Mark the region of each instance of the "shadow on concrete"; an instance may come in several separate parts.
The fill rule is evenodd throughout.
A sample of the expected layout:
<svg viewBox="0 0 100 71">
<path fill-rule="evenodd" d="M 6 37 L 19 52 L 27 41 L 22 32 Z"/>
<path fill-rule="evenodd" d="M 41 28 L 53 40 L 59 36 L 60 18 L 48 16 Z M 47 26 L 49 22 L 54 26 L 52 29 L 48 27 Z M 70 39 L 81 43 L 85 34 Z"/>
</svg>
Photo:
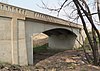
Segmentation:
<svg viewBox="0 0 100 71">
<path fill-rule="evenodd" d="M 58 53 L 65 51 L 66 50 L 56 50 L 52 49 L 48 49 L 44 51 L 39 53 L 38 51 L 38 53 L 34 52 L 36 53 L 32 52 L 35 53 L 33 55 L 33 59 L 34 65 L 35 65 L 42 60 L 43 60 L 52 56 Z"/>
</svg>

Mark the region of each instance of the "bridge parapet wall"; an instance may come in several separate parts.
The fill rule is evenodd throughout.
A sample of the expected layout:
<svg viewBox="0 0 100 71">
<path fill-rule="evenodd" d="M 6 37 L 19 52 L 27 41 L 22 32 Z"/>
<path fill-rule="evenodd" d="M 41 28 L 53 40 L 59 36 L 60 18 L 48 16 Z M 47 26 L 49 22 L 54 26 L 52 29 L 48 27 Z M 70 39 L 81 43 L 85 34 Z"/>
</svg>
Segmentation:
<svg viewBox="0 0 100 71">
<path fill-rule="evenodd" d="M 55 23 L 59 25 L 64 25 L 64 26 L 78 28 L 79 29 L 80 28 L 81 30 L 82 27 L 83 26 L 72 22 L 67 21 L 59 18 L 48 15 L 37 12 L 29 10 L 26 10 L 26 16 L 27 18 L 31 18 L 37 20 L 39 20 L 52 23 L 55 24 Z"/>
<path fill-rule="evenodd" d="M 25 16 L 25 9 L 24 9 L 10 5 L 3 3 L 0 2 L 0 10 L 3 10 L 16 13 L 24 14 Z"/>
</svg>

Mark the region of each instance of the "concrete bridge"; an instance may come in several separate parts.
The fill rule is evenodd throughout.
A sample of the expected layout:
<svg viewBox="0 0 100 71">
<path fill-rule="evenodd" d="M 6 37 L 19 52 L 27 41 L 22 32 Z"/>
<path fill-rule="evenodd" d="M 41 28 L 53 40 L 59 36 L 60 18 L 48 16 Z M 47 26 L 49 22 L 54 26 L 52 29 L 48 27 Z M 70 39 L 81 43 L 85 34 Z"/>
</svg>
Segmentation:
<svg viewBox="0 0 100 71">
<path fill-rule="evenodd" d="M 33 64 L 33 47 L 32 36 L 37 34 L 39 33 L 43 33 L 49 36 L 49 41 L 48 39 L 49 45 L 49 47 L 53 49 L 73 49 L 73 47 L 79 47 L 79 45 L 77 41 L 74 39 L 76 39 L 81 42 L 82 40 L 80 33 L 82 33 L 82 26 L 75 23 L 70 22 L 65 20 L 54 17 L 44 14 L 40 13 L 25 9 L 17 7 L 2 3 L 0 3 L 0 61 L 5 62 L 11 63 L 14 64 L 18 64 L 22 65 Z"/>
</svg>

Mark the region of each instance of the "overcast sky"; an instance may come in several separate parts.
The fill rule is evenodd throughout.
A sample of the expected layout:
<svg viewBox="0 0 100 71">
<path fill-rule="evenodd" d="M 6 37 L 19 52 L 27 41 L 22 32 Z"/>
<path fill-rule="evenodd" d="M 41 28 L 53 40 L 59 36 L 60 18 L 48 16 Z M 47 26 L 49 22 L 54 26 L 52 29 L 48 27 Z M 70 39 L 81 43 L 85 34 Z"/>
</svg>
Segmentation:
<svg viewBox="0 0 100 71">
<path fill-rule="evenodd" d="M 1 2 L 6 2 L 7 3 L 16 6 L 51 15 L 53 16 L 57 16 L 57 13 L 54 12 L 52 13 L 49 11 L 45 9 L 40 8 L 39 6 L 43 6 L 42 2 L 41 1 L 43 1 L 45 4 L 49 5 L 49 7 L 53 8 L 52 7 L 57 7 L 59 4 L 58 4 L 60 1 L 63 1 L 63 0 L 0 0 Z M 39 5 L 39 6 L 38 5 Z"/>
<path fill-rule="evenodd" d="M 43 1 L 49 8 L 57 8 L 61 6 L 59 4 L 62 4 L 64 2 L 64 0 L 0 0 L 1 2 L 4 2 L 10 4 L 10 5 L 18 6 L 18 7 L 22 7 L 22 8 L 29 9 L 34 11 L 41 12 L 41 13 L 44 13 L 53 16 L 57 17 L 57 15 L 58 13 L 57 12 L 52 12 L 46 9 L 43 9 L 39 7 L 40 6 L 42 7 L 43 6 L 43 3 L 41 1 Z M 63 11 L 60 12 L 60 16 L 59 17 L 64 19 L 66 19 L 65 13 Z M 70 12 L 70 9 L 69 8 L 67 12 L 69 11 Z M 40 5 L 38 6 L 38 5 Z"/>
</svg>

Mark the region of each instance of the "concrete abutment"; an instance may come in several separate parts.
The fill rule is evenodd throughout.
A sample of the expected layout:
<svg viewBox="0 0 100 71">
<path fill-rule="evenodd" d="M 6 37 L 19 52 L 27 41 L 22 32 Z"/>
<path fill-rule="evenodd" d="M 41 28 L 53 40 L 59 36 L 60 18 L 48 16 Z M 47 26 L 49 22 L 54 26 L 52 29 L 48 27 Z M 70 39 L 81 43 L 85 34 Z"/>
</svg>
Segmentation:
<svg viewBox="0 0 100 71">
<path fill-rule="evenodd" d="M 0 17 L 0 57 L 1 55 L 0 61 L 2 62 L 6 62 L 14 64 L 27 65 L 28 64 L 27 59 L 27 54 L 26 49 L 27 51 L 26 47 L 25 34 L 25 24 L 23 20 L 19 20 L 15 17 L 12 18 Z"/>
<path fill-rule="evenodd" d="M 11 25 L 11 43 L 12 57 L 12 64 L 13 64 L 27 65 L 28 64 L 27 59 L 27 52 L 26 45 L 25 32 L 25 22 L 23 20 L 19 20 L 16 18 L 12 18 Z"/>
</svg>

